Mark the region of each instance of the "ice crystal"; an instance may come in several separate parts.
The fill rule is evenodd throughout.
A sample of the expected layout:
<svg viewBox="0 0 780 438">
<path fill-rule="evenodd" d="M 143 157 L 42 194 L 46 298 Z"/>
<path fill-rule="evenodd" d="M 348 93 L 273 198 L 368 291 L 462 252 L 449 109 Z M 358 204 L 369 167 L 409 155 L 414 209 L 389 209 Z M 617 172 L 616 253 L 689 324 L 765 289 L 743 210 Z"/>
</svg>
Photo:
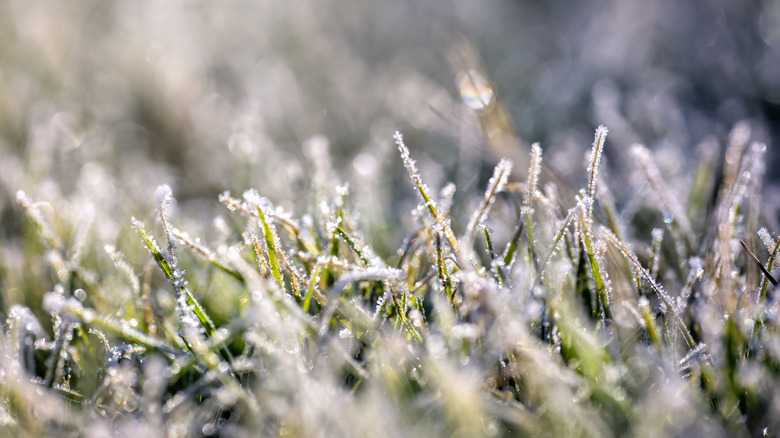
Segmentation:
<svg viewBox="0 0 780 438">
<path fill-rule="evenodd" d="M 481 204 L 471 217 L 466 228 L 465 234 L 467 238 L 472 239 L 477 227 L 484 219 L 488 214 L 493 204 L 498 193 L 502 192 L 512 170 L 513 164 L 510 160 L 502 159 L 495 168 L 492 176 L 490 179 Z"/>
<path fill-rule="evenodd" d="M 595 198 L 599 164 L 603 153 L 604 144 L 609 130 L 601 124 L 596 130 L 591 152 L 587 166 L 588 180 L 586 192 L 587 196 L 591 198 Z"/>
<path fill-rule="evenodd" d="M 674 221 L 678 223 L 685 236 L 692 236 L 693 232 L 691 226 L 684 209 L 670 187 L 668 187 L 650 152 L 643 145 L 637 144 L 633 146 L 631 151 L 638 166 L 643 172 L 652 189 L 652 194 L 656 196 L 663 213 L 663 219 L 665 223 L 670 224 Z"/>
<path fill-rule="evenodd" d="M 762 227 L 758 232 L 758 235 L 762 241 L 768 253 L 774 257 L 774 265 L 776 268 L 780 268 L 780 251 L 776 252 L 775 253 L 775 249 L 780 242 L 780 239 L 774 239 L 766 228 Z"/>
<path fill-rule="evenodd" d="M 531 163 L 529 168 L 527 181 L 525 190 L 524 205 L 529 206 L 536 196 L 538 182 L 540 177 L 542 161 L 542 152 L 539 143 L 534 143 L 531 147 Z"/>
</svg>

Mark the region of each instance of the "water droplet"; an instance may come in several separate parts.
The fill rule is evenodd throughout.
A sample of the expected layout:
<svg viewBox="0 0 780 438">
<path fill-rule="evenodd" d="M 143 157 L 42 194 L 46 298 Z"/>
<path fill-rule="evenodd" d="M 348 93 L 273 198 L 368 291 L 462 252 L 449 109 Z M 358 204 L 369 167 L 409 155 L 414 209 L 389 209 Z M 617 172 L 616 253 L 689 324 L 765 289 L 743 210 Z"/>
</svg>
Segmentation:
<svg viewBox="0 0 780 438">
<path fill-rule="evenodd" d="M 76 289 L 73 294 L 79 301 L 83 302 L 86 298 L 87 294 L 86 293 L 83 289 Z"/>
<path fill-rule="evenodd" d="M 478 70 L 474 69 L 469 69 L 458 74 L 456 79 L 461 96 L 464 103 L 471 108 L 478 111 L 487 109 L 493 103 L 494 97 L 494 93 L 490 84 Z"/>
<path fill-rule="evenodd" d="M 69 271 L 65 269 L 61 269 L 57 271 L 57 275 L 60 281 L 65 282 L 69 279 L 70 275 Z"/>
<path fill-rule="evenodd" d="M 131 398 L 126 399 L 122 404 L 123 409 L 128 412 L 132 412 L 136 410 L 138 406 L 137 400 L 133 397 L 129 397 Z"/>
<path fill-rule="evenodd" d="M 204 435 L 211 435 L 215 432 L 215 428 L 213 424 L 209 423 L 208 423 L 204 425 L 203 426 L 201 430 Z"/>
<path fill-rule="evenodd" d="M 670 224 L 673 222 L 674 218 L 674 216 L 670 213 L 668 213 L 664 215 L 664 223 L 669 224 Z"/>
<path fill-rule="evenodd" d="M 186 425 L 178 423 L 174 423 L 168 426 L 168 436 L 177 438 L 179 437 L 183 437 L 187 435 L 187 429 Z"/>
</svg>

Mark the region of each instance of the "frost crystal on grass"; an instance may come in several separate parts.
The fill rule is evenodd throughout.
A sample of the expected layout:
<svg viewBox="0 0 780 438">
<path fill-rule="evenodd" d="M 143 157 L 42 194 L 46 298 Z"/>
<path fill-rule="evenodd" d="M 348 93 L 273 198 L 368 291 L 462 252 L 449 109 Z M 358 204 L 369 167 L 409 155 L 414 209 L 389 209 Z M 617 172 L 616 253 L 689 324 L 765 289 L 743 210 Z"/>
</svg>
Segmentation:
<svg viewBox="0 0 780 438">
<path fill-rule="evenodd" d="M 538 142 L 531 145 L 532 150 L 531 155 L 531 163 L 529 168 L 527 181 L 524 200 L 524 205 L 529 206 L 536 196 L 538 182 L 541 171 L 542 159 L 542 151 Z"/>
<path fill-rule="evenodd" d="M 780 239 L 773 239 L 767 228 L 763 227 L 758 231 L 758 235 L 762 241 L 765 247 L 769 254 L 773 256 L 775 261 L 775 267 L 780 267 L 780 259 L 779 255 L 775 252 L 775 248 L 780 244 Z"/>
<path fill-rule="evenodd" d="M 588 178 L 586 193 L 588 197 L 595 198 L 597 184 L 598 168 L 602 157 L 605 140 L 609 130 L 601 124 L 596 130 L 590 157 L 587 168 Z"/>
<path fill-rule="evenodd" d="M 632 153 L 638 166 L 644 173 L 652 189 L 653 194 L 657 197 L 664 216 L 664 222 L 669 223 L 675 220 L 686 237 L 690 238 L 694 235 L 689 221 L 683 207 L 674 193 L 666 184 L 650 152 L 642 145 L 637 144 L 632 147 Z"/>
<path fill-rule="evenodd" d="M 439 210 L 441 215 L 448 216 L 456 190 L 455 184 L 450 182 L 443 187 L 440 192 Z"/>
<path fill-rule="evenodd" d="M 651 233 L 652 241 L 651 245 L 652 249 L 652 262 L 650 270 L 652 276 L 657 277 L 659 270 L 660 265 L 661 249 L 664 234 L 663 229 L 658 228 L 654 228 Z"/>
<path fill-rule="evenodd" d="M 416 162 L 411 158 L 409 148 L 404 144 L 403 136 L 400 132 L 396 131 L 394 135 L 394 139 L 400 153 L 403 163 L 403 164 L 410 176 L 414 185 L 422 191 L 424 186 L 422 180 L 416 167 Z"/>
<path fill-rule="evenodd" d="M 443 226 L 445 230 L 445 234 L 451 246 L 455 249 L 459 248 L 458 242 L 454 234 L 445 220 L 439 212 L 436 204 L 430 195 L 430 190 L 420 177 L 416 167 L 415 161 L 411 159 L 409 150 L 404 143 L 402 134 L 396 130 L 394 135 L 394 139 L 400 153 L 404 166 L 407 170 L 425 205 L 431 214 L 435 222 Z"/>
<path fill-rule="evenodd" d="M 44 189 L 52 203 L 35 203 L 22 192 L 17 196 L 44 245 L 28 245 L 28 235 L 3 240 L 0 250 L 1 289 L 8 317 L 0 335 L 0 421 L 11 435 L 54 435 L 83 430 L 99 435 L 168 431 L 171 435 L 432 436 L 459 434 L 470 436 L 612 436 L 638 431 L 647 435 L 685 435 L 699 430 L 750 435 L 777 424 L 778 407 L 771 404 L 778 381 L 772 358 L 779 357 L 777 290 L 756 291 L 758 270 L 737 251 L 740 237 L 751 247 L 760 239 L 770 253 L 775 252 L 774 217 L 759 210 L 765 149 L 755 144 L 724 165 L 734 178 L 724 177 L 715 213 L 707 211 L 716 182 L 698 184 L 704 197 L 690 216 L 703 243 L 688 246 L 678 224 L 684 217 L 664 202 L 625 206 L 627 192 L 616 190 L 613 203 L 606 178 L 596 178 L 607 129 L 599 127 L 581 195 L 554 178 L 541 191 L 542 157 L 539 145 L 532 145 L 528 179 L 508 183 L 512 163 L 502 159 L 484 191 L 468 188 L 455 199 L 455 185 L 447 184 L 434 201 L 399 133 L 396 142 L 424 211 L 396 253 L 384 259 L 374 253 L 392 254 L 396 228 L 392 221 L 374 226 L 356 218 L 356 201 L 330 172 L 312 196 L 301 194 L 307 212 L 297 217 L 261 196 L 290 202 L 272 181 L 233 199 L 227 191 L 218 197 L 225 208 L 213 222 L 196 223 L 206 203 L 188 197 L 180 201 L 182 216 L 193 237 L 173 226 L 171 187 L 160 185 L 155 194 L 163 226 L 151 231 L 133 217 L 133 225 L 151 256 L 133 266 L 139 243 L 122 236 L 91 248 L 90 218 Z M 738 311 L 728 315 L 710 298 L 716 291 L 738 297 Z M 451 222 L 466 228 L 466 237 L 449 245 Z M 656 193 L 683 186 L 655 175 Z M 151 233 L 168 238 L 169 247 L 161 249 Z M 456 160 L 482 162 L 482 157 L 463 155 Z M 750 140 L 736 131 L 735 147 Z M 671 226 L 659 224 L 661 216 L 675 219 Z M 252 182 L 265 169 L 250 169 Z M 39 324 L 51 317 L 53 331 Z M 602 208 L 594 218 L 596 195 Z M 377 187 L 359 187 L 358 196 Z M 361 178 L 361 185 L 384 182 Z M 611 229 L 598 225 L 605 215 Z"/>
<path fill-rule="evenodd" d="M 482 222 L 489 212 L 495 200 L 496 195 L 502 191 L 512 170 L 513 164 L 510 160 L 502 159 L 495 168 L 492 176 L 489 182 L 480 206 L 471 217 L 466 228 L 465 235 L 467 239 L 473 239 L 477 226 Z"/>
<path fill-rule="evenodd" d="M 172 190 L 170 186 L 166 184 L 162 184 L 157 187 L 154 194 L 155 201 L 159 205 L 167 204 L 171 201 L 172 197 Z"/>
<path fill-rule="evenodd" d="M 24 208 L 27 215 L 33 222 L 37 226 L 43 240 L 50 248 L 58 251 L 62 251 L 64 244 L 58 234 L 55 230 L 53 225 L 54 215 L 54 211 L 51 205 L 47 202 L 35 202 L 22 190 L 16 191 L 16 201 Z"/>
</svg>

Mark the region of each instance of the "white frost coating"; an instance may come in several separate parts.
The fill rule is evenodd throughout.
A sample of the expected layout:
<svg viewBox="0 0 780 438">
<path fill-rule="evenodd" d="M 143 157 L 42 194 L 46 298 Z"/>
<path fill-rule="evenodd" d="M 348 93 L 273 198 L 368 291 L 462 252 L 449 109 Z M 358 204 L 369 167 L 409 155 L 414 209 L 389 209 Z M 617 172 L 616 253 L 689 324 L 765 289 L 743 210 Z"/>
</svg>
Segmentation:
<svg viewBox="0 0 780 438">
<path fill-rule="evenodd" d="M 402 134 L 396 130 L 394 136 L 395 142 L 398 147 L 404 166 L 409 174 L 422 199 L 427 206 L 435 222 L 445 225 L 446 236 L 452 247 L 457 250 L 459 244 L 451 230 L 440 213 L 435 202 L 430 194 L 430 189 L 423 182 L 416 167 L 415 162 L 410 156 L 409 150 L 404 143 Z"/>
<path fill-rule="evenodd" d="M 688 260 L 689 265 L 691 274 L 697 279 L 701 278 L 704 272 L 704 264 L 703 260 L 699 257 L 693 257 Z"/>
<path fill-rule="evenodd" d="M 138 278 L 124 259 L 122 254 L 112 245 L 105 245 L 104 249 L 111 259 L 115 266 L 131 284 L 132 290 L 136 292 L 140 291 L 140 284 Z"/>
<path fill-rule="evenodd" d="M 403 270 L 385 267 L 383 268 L 369 268 L 362 270 L 358 270 L 346 273 L 333 285 L 331 293 L 337 293 L 344 289 L 349 284 L 358 281 L 366 280 L 370 281 L 393 280 L 400 280 L 406 277 L 406 275 Z"/>
<path fill-rule="evenodd" d="M 145 226 L 144 222 L 140 220 L 133 216 L 131 216 L 131 223 L 133 228 L 137 230 L 145 230 Z"/>
<path fill-rule="evenodd" d="M 542 160 L 542 152 L 539 143 L 532 144 L 531 161 L 529 169 L 524 202 L 524 205 L 528 206 L 534 200 L 541 170 Z"/>
<path fill-rule="evenodd" d="M 161 205 L 166 204 L 171 201 L 172 195 L 172 190 L 170 186 L 166 184 L 160 184 L 156 189 L 154 195 L 156 203 Z"/>
<path fill-rule="evenodd" d="M 689 271 L 687 280 L 685 285 L 681 291 L 677 301 L 678 306 L 681 311 L 684 311 L 688 304 L 687 304 L 695 282 L 701 280 L 704 273 L 704 261 L 699 257 L 691 257 L 688 261 Z"/>
<path fill-rule="evenodd" d="M 416 167 L 416 162 L 411 158 L 409 149 L 405 144 L 403 140 L 403 135 L 397 130 L 394 135 L 394 139 L 400 153 L 404 166 L 409 174 L 415 187 L 422 192 L 420 195 L 424 201 L 432 203 L 434 208 L 436 208 L 436 206 L 429 194 L 429 190 L 422 180 Z M 426 201 L 426 195 L 431 201 Z"/>
<path fill-rule="evenodd" d="M 494 202 L 497 194 L 503 191 L 513 167 L 513 161 L 506 159 L 502 159 L 496 166 L 492 176 L 489 181 L 483 200 L 480 206 L 471 217 L 466 228 L 465 236 L 469 239 L 473 236 L 478 225 L 482 222 L 489 212 Z"/>
<path fill-rule="evenodd" d="M 264 198 L 258 193 L 256 189 L 252 188 L 243 192 L 243 198 L 246 205 L 246 210 L 252 210 L 258 207 L 263 208 L 264 213 L 270 210 L 269 206 L 270 202 Z"/>
<path fill-rule="evenodd" d="M 230 192 L 226 191 L 218 196 L 218 201 L 226 206 L 228 210 L 232 212 L 236 211 L 238 203 L 230 196 Z"/>
<path fill-rule="evenodd" d="M 14 332 L 20 328 L 27 332 L 31 332 L 38 336 L 44 336 L 44 332 L 42 327 L 37 319 L 28 307 L 16 304 L 9 309 L 6 324 L 9 328 L 8 332 Z"/>
<path fill-rule="evenodd" d="M 665 182 L 649 150 L 641 144 L 636 144 L 632 146 L 631 152 L 634 158 L 636 165 L 643 171 L 648 182 L 659 204 L 664 217 L 665 222 L 670 223 L 674 221 L 678 224 L 685 235 L 689 237 L 693 235 L 693 231 L 685 211 L 685 209 L 676 196 L 672 195 L 673 191 L 668 186 Z"/>
<path fill-rule="evenodd" d="M 52 225 L 54 217 L 54 210 L 48 202 L 35 202 L 22 190 L 16 191 L 16 200 L 24 209 L 29 218 L 33 220 L 38 227 L 38 231 L 45 242 L 54 249 L 61 250 L 63 246 L 63 243 L 53 228 Z"/>
<path fill-rule="evenodd" d="M 469 323 L 461 323 L 454 326 L 450 329 L 450 332 L 453 337 L 457 339 L 477 339 L 482 333 L 482 331 L 478 325 Z"/>
<path fill-rule="evenodd" d="M 764 157 L 767 148 L 766 144 L 756 142 L 751 147 L 751 151 L 748 170 L 753 179 L 755 186 L 759 185 L 763 179 L 766 168 L 766 161 Z"/>
<path fill-rule="evenodd" d="M 663 229 L 659 228 L 655 228 L 651 231 L 652 245 L 652 262 L 650 271 L 654 278 L 658 273 L 660 265 L 661 247 L 663 239 L 664 233 Z"/>
<path fill-rule="evenodd" d="M 737 177 L 737 181 L 734 188 L 733 198 L 730 204 L 732 208 L 740 204 L 744 198 L 759 195 L 760 186 L 765 170 L 765 162 L 764 155 L 767 147 L 762 143 L 756 143 L 752 144 L 750 149 L 744 158 Z"/>
<path fill-rule="evenodd" d="M 495 167 L 493 176 L 490 181 L 487 192 L 490 191 L 497 193 L 503 191 L 513 167 L 513 161 L 504 158 L 500 160 L 497 166 Z"/>
<path fill-rule="evenodd" d="M 347 183 L 342 184 L 344 185 L 340 185 L 336 187 L 336 192 L 338 196 L 343 197 L 344 197 L 348 196 L 349 192 L 349 184 Z"/>
<path fill-rule="evenodd" d="M 67 298 L 62 294 L 55 292 L 48 292 L 43 296 L 42 306 L 44 310 L 52 314 L 57 314 L 64 313 L 69 308 L 75 308 L 77 309 L 81 307 L 81 303 L 75 298 Z"/>
<path fill-rule="evenodd" d="M 403 135 L 397 130 L 394 135 L 394 139 L 400 153 L 404 166 L 407 170 L 411 177 L 415 185 L 421 184 L 421 183 L 416 166 L 416 162 L 411 158 L 409 149 L 405 144 L 403 140 Z"/>
<path fill-rule="evenodd" d="M 371 318 L 375 321 L 382 312 L 384 305 L 386 301 L 389 296 L 389 291 L 386 291 L 383 295 L 378 298 L 376 304 L 374 314 Z"/>
<path fill-rule="evenodd" d="M 456 191 L 456 187 L 454 183 L 449 182 L 441 189 L 440 194 L 440 202 L 439 200 L 440 213 L 444 216 L 448 215 L 451 207 L 453 198 Z"/>
<path fill-rule="evenodd" d="M 773 254 L 774 248 L 777 244 L 777 240 L 773 239 L 771 235 L 768 230 L 763 226 L 758 232 L 758 234 L 765 246 L 770 255 Z M 778 257 L 778 254 L 774 254 L 774 263 L 775 267 L 780 267 L 780 257 Z"/>
<path fill-rule="evenodd" d="M 337 217 L 333 219 L 335 220 L 330 220 L 326 222 L 325 227 L 327 231 L 330 235 L 334 234 L 341 223 L 343 218 Z"/>
<path fill-rule="evenodd" d="M 18 190 L 16 193 L 16 199 L 19 204 L 23 207 L 27 208 L 27 207 L 33 203 L 26 193 L 22 190 Z"/>
<path fill-rule="evenodd" d="M 587 169 L 588 177 L 587 192 L 587 196 L 591 198 L 595 197 L 598 172 L 598 169 L 603 151 L 605 141 L 609 130 L 601 124 L 596 130 L 592 149 Z"/>
<path fill-rule="evenodd" d="M 679 305 L 680 303 L 670 297 L 661 284 L 656 282 L 648 270 L 643 267 L 634 253 L 623 244 L 610 230 L 605 227 L 601 226 L 600 231 L 631 263 L 637 272 L 650 286 L 661 301 L 660 305 L 661 311 L 670 312 L 674 322 L 686 338 L 687 342 L 690 338 L 690 334 L 680 315 L 682 309 Z"/>
</svg>

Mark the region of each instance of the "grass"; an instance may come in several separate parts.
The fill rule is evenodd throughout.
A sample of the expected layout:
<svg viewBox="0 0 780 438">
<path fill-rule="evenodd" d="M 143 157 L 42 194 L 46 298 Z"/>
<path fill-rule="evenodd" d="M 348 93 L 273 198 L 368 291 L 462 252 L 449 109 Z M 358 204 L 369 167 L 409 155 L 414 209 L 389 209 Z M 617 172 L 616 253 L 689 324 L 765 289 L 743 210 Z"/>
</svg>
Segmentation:
<svg viewBox="0 0 780 438">
<path fill-rule="evenodd" d="M 650 230 L 635 215 L 617 212 L 609 186 L 598 178 L 602 152 L 609 146 L 606 127 L 597 128 L 590 159 L 582 166 L 587 182 L 576 199 L 557 199 L 555 186 L 538 178 L 544 165 L 541 147 L 533 145 L 525 183 L 512 183 L 513 162 L 501 160 L 482 194 L 464 193 L 459 211 L 474 211 L 468 218 L 451 216 L 455 186 L 449 184 L 437 200 L 399 132 L 394 139 L 420 204 L 411 220 L 416 227 L 393 257 L 375 255 L 370 242 L 393 237 L 363 234 L 347 187 L 316 187 L 316 192 L 334 194 L 298 216 L 284 211 L 252 188 L 237 199 L 228 192 L 218 197 L 228 216 L 216 222 L 217 234 L 202 240 L 181 229 L 172 190 L 164 185 L 157 190 L 158 208 L 151 227 L 136 219 L 113 247 L 93 248 L 90 227 L 94 217 L 73 222 L 66 213 L 21 192 L 16 197 L 25 214 L 26 258 L 45 259 L 55 286 L 52 291 L 24 291 L 31 299 L 19 303 L 5 293 L 1 359 L 0 416 L 4 436 L 166 434 L 170 436 L 754 436 L 778 434 L 780 359 L 775 277 L 780 240 L 760 224 L 755 204 L 760 197 L 765 146 L 748 144 L 741 124 L 728 143 L 729 160 L 719 177 L 714 166 L 698 166 L 685 205 L 670 195 L 650 150 L 635 146 L 636 174 L 645 179 L 649 192 L 634 195 L 655 227 Z M 145 258 L 128 259 L 141 248 L 149 251 Z"/>
</svg>

